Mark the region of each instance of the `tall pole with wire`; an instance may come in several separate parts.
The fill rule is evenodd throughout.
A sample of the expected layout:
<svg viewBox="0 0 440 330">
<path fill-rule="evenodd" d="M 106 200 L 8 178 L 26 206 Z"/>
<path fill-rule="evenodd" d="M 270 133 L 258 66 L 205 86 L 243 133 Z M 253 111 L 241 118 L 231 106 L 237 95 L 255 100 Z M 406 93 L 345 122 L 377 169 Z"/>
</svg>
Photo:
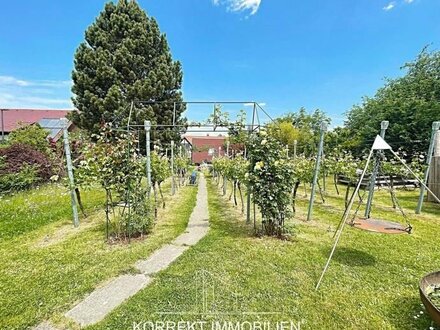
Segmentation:
<svg viewBox="0 0 440 330">
<path fill-rule="evenodd" d="M 145 119 L 144 123 L 146 135 L 146 165 L 147 183 L 148 187 L 147 188 L 147 195 L 148 199 L 150 198 L 151 188 L 152 188 L 151 171 L 151 163 L 150 136 L 151 122 L 146 120 Z"/>
<path fill-rule="evenodd" d="M 333 246 L 329 256 L 320 277 L 316 286 L 314 290 L 318 290 L 321 283 L 326 272 L 328 268 L 341 236 L 344 228 L 347 222 L 348 217 L 350 213 L 350 211 L 353 206 L 355 198 L 359 190 L 371 159 L 371 157 L 374 151 L 374 145 L 373 145 L 366 161 L 365 167 L 355 190 L 351 197 L 349 204 L 346 209 L 343 216 L 339 230 L 336 235 L 336 238 Z"/>
<path fill-rule="evenodd" d="M 315 197 L 316 188 L 318 181 L 320 169 L 321 158 L 323 154 L 324 136 L 327 129 L 327 125 L 323 122 L 321 123 L 320 132 L 320 139 L 319 143 L 317 156 L 315 164 L 315 168 L 313 180 L 311 193 L 308 211 L 307 221 L 311 220 L 313 212 L 314 197 Z"/>
<path fill-rule="evenodd" d="M 73 217 L 73 221 L 74 227 L 79 227 L 79 219 L 77 207 L 77 203 L 75 193 L 75 187 L 71 154 L 69 142 L 67 124 L 67 120 L 65 120 L 65 125 L 63 129 L 63 133 L 64 147 L 66 159 L 67 171 L 69 181 L 71 201 L 72 207 Z"/>
<path fill-rule="evenodd" d="M 170 163 L 171 169 L 171 195 L 173 195 L 175 194 L 175 190 L 174 173 L 174 141 L 171 141 L 171 159 Z"/>
<path fill-rule="evenodd" d="M 372 203 L 374 194 L 374 190 L 376 185 L 376 180 L 380 164 L 380 159 L 376 157 L 374 164 L 373 171 L 370 180 L 369 187 L 369 191 L 366 205 L 365 214 L 365 218 L 369 218 L 370 216 Z M 384 139 L 386 131 L 389 125 L 389 121 L 382 121 L 381 124 L 380 136 L 383 140 Z M 382 154 L 383 153 L 380 149 L 377 153 Z"/>
<path fill-rule="evenodd" d="M 435 142 L 437 134 L 440 134 L 440 121 L 436 121 L 432 123 L 432 127 L 430 143 L 428 150 L 427 161 L 427 168 L 426 168 L 423 181 L 425 185 L 427 184 L 431 167 Z M 415 213 L 420 214 L 422 209 L 425 192 L 425 186 L 421 184 L 420 189 L 420 193 L 418 202 Z"/>
<path fill-rule="evenodd" d="M 247 188 L 247 195 L 246 214 L 246 222 L 249 223 L 251 222 L 251 198 L 252 188 L 250 184 L 251 183 L 248 183 Z M 254 101 L 253 107 L 252 120 L 251 125 L 248 130 L 248 138 L 250 138 L 253 133 L 255 120 L 256 110 L 256 104 Z M 255 216 L 255 212 L 254 210 L 254 214 Z"/>
</svg>

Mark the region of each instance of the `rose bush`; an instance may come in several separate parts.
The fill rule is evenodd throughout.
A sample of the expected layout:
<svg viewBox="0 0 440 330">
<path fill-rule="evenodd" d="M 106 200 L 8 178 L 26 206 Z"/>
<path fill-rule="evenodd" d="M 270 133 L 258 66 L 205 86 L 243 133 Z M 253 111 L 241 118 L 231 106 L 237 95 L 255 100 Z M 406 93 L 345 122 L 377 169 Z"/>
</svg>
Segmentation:
<svg viewBox="0 0 440 330">
<path fill-rule="evenodd" d="M 292 215 L 290 207 L 291 201 L 291 192 L 295 182 L 295 173 L 293 165 L 283 147 L 278 141 L 268 136 L 264 129 L 252 136 L 248 144 L 249 166 L 249 182 L 252 188 L 252 194 L 254 202 L 259 206 L 262 214 L 262 227 L 264 234 L 279 236 L 283 235 L 285 220 Z"/>
</svg>

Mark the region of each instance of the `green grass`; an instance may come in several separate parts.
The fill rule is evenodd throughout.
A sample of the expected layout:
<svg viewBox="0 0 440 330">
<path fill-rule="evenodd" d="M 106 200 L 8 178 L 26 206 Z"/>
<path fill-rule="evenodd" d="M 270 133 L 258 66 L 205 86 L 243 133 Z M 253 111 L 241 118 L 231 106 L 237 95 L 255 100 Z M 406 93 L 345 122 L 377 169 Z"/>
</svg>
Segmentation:
<svg viewBox="0 0 440 330">
<path fill-rule="evenodd" d="M 47 184 L 32 190 L 15 193 L 14 195 L 6 195 L 0 196 L 0 242 L 14 238 L 31 231 L 39 227 L 59 220 L 72 218 L 72 211 L 70 199 L 70 195 L 66 187 L 56 184 Z M 82 191 L 81 193 L 85 209 L 88 211 L 101 207 L 104 203 L 104 193 L 96 189 Z"/>
<path fill-rule="evenodd" d="M 209 205 L 211 229 L 206 237 L 169 267 L 158 275 L 154 282 L 112 313 L 102 322 L 89 329 L 132 329 L 133 322 L 150 321 L 208 320 L 249 321 L 265 320 L 274 322 L 285 320 L 301 321 L 303 329 L 426 329 L 432 324 L 422 307 L 418 294 L 418 282 L 423 275 L 439 268 L 440 245 L 438 240 L 440 225 L 440 208 L 432 204 L 425 208 L 428 212 L 416 217 L 413 212 L 417 199 L 417 191 L 398 193 L 414 227 L 412 235 L 387 235 L 370 233 L 347 227 L 320 290 L 316 293 L 314 289 L 332 245 L 332 232 L 327 231 L 337 226 L 343 210 L 343 200 L 330 190 L 326 206 L 316 202 L 313 223 L 292 222 L 296 235 L 292 241 L 283 241 L 273 238 L 255 238 L 252 226 L 246 226 L 243 218 L 224 197 L 220 197 L 217 185 L 210 183 L 209 188 Z M 236 314 L 189 314 L 161 315 L 160 312 L 202 312 L 200 296 L 200 270 L 208 271 L 207 280 L 215 290 L 215 297 L 208 295 L 208 310 L 225 313 L 232 311 Z M 375 194 L 374 215 L 401 222 L 399 214 L 390 209 L 389 195 L 382 191 Z M 303 218 L 306 213 L 307 198 L 299 200 L 297 218 Z M 247 315 L 240 312 L 278 312 L 272 315 Z"/>
<path fill-rule="evenodd" d="M 26 329 L 46 319 L 52 318 L 57 319 L 63 313 L 104 281 L 120 274 L 134 271 L 133 265 L 138 260 L 146 257 L 159 247 L 168 242 L 184 231 L 190 215 L 195 204 L 196 187 L 183 187 L 173 199 L 168 197 L 167 209 L 160 210 L 158 222 L 150 235 L 143 240 L 133 241 L 129 244 L 108 245 L 105 241 L 104 214 L 102 210 L 91 214 L 78 230 L 72 229 L 68 208 L 63 204 L 66 200 L 51 196 L 52 190 L 48 187 L 35 191 L 16 195 L 8 203 L 5 199 L 0 202 L 0 208 L 8 210 L 10 215 L 18 214 L 15 222 L 9 221 L 9 225 L 3 224 L 3 213 L 1 222 L 3 227 L 16 226 L 18 230 L 8 229 L 11 235 L 0 243 L 0 329 Z M 86 205 L 93 202 L 87 200 L 87 193 L 84 198 Z"/>
</svg>

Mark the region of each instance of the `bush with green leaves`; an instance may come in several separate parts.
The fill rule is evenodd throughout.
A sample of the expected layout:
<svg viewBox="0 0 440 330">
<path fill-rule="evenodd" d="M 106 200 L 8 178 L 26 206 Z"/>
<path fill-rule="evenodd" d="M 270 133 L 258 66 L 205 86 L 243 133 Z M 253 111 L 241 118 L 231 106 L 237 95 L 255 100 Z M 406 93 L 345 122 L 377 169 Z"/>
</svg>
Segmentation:
<svg viewBox="0 0 440 330">
<path fill-rule="evenodd" d="M 259 207 L 261 211 L 263 220 L 262 219 L 263 232 L 268 235 L 274 235 L 279 236 L 283 235 L 285 220 L 289 218 L 292 214 L 290 207 L 291 201 L 291 192 L 295 182 L 295 173 L 293 165 L 288 158 L 283 146 L 276 140 L 267 136 L 266 130 L 263 130 L 253 135 L 248 146 L 248 152 L 250 164 L 250 168 L 249 181 L 252 188 L 253 200 Z"/>
<path fill-rule="evenodd" d="M 47 182 L 53 174 L 52 169 L 52 164 L 47 155 L 43 153 L 33 149 L 33 147 L 23 144 L 14 144 L 0 149 L 0 156 L 1 160 L 0 165 L 0 193 L 6 193 L 30 188 L 38 183 Z"/>
<path fill-rule="evenodd" d="M 145 235 L 150 232 L 154 222 L 154 218 L 150 208 L 146 187 L 142 180 L 145 176 L 145 158 L 140 156 L 136 149 L 137 144 L 133 134 L 114 132 L 108 124 L 102 130 L 100 135 L 95 135 L 96 142 L 85 147 L 83 157 L 75 171 L 80 183 L 85 186 L 98 182 L 106 192 L 107 234 L 116 239 L 123 239 Z"/>
<path fill-rule="evenodd" d="M 11 132 L 8 138 L 8 145 L 17 144 L 21 144 L 29 146 L 36 150 L 45 154 L 50 157 L 54 155 L 53 154 L 49 141 L 47 139 L 48 135 L 48 131 L 44 129 L 37 123 L 37 124 L 23 126 Z"/>
<path fill-rule="evenodd" d="M 291 162 L 295 172 L 295 181 L 292 193 L 292 207 L 294 212 L 296 212 L 296 202 L 298 189 L 301 183 L 303 183 L 305 192 L 306 194 L 306 184 L 311 184 L 313 180 L 314 167 L 314 163 L 315 163 L 313 158 L 307 158 L 302 154 L 295 157 Z"/>
<path fill-rule="evenodd" d="M 0 174 L 0 194 L 3 194 L 27 189 L 31 187 L 37 183 L 40 179 L 38 175 L 37 169 L 35 165 L 30 165 L 25 163 L 18 172 L 12 173 Z M 0 157 L 0 170 L 5 167 L 5 162 L 4 157 Z"/>
<path fill-rule="evenodd" d="M 162 207 L 165 208 L 165 203 L 164 199 L 161 185 L 165 180 L 171 176 L 171 170 L 169 162 L 167 158 L 163 156 L 161 157 L 156 151 L 152 151 L 150 155 L 151 155 L 151 177 L 154 194 L 155 202 L 155 215 L 157 212 L 157 188 L 161 196 L 162 202 Z"/>
<path fill-rule="evenodd" d="M 179 186 L 184 184 L 190 164 L 190 160 L 189 158 L 182 155 L 183 156 L 178 156 L 174 158 L 174 173 L 177 175 L 178 181 Z"/>
<path fill-rule="evenodd" d="M 221 175 L 225 181 L 228 180 L 232 182 L 232 190 L 229 199 L 234 198 L 234 203 L 236 206 L 238 205 L 237 200 L 236 193 L 238 189 L 241 203 L 241 209 L 244 213 L 244 207 L 243 196 L 241 187 L 248 182 L 248 177 L 249 163 L 240 153 L 233 158 L 224 157 L 214 158 L 213 161 L 213 167 L 214 171 Z"/>
</svg>

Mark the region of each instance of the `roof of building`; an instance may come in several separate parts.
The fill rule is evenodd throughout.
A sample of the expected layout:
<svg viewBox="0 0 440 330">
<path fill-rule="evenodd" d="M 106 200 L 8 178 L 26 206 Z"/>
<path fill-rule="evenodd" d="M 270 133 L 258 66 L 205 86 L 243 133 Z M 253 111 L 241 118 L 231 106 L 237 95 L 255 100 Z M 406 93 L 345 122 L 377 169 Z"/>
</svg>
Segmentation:
<svg viewBox="0 0 440 330">
<path fill-rule="evenodd" d="M 52 139 L 57 140 L 59 137 L 63 128 L 65 127 L 66 123 L 69 128 L 72 123 L 71 122 L 64 119 L 65 118 L 56 119 L 44 118 L 40 120 L 39 119 L 38 123 L 42 128 L 46 129 L 49 133 L 48 137 Z"/>
<path fill-rule="evenodd" d="M 51 119 L 57 119 L 64 118 L 69 113 L 74 110 L 51 110 L 29 109 L 2 109 L 3 115 L 3 123 L 4 131 L 8 133 L 20 127 L 20 126 L 32 124 L 39 122 L 44 119 L 50 120 Z M 1 129 L 1 121 L 0 123 L 0 131 Z"/>
<path fill-rule="evenodd" d="M 226 139 L 228 137 L 224 136 L 208 136 L 210 135 L 204 136 L 200 136 L 184 135 L 183 138 L 187 140 L 191 145 L 195 142 L 202 143 L 208 143 L 213 141 L 216 140 L 222 141 Z"/>
</svg>

